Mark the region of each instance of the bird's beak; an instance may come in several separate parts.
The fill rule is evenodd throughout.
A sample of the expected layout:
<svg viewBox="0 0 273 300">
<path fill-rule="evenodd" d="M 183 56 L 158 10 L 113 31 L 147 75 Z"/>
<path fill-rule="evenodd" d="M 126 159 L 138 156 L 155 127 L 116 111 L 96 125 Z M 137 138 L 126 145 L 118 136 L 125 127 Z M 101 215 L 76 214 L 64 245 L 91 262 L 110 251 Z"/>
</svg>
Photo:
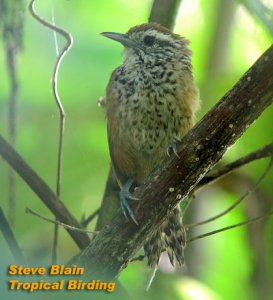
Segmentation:
<svg viewBox="0 0 273 300">
<path fill-rule="evenodd" d="M 112 32 L 103 32 L 100 34 L 106 37 L 121 43 L 123 46 L 128 47 L 134 48 L 136 47 L 136 43 L 132 40 L 131 40 L 127 34 L 124 34 Z"/>
</svg>

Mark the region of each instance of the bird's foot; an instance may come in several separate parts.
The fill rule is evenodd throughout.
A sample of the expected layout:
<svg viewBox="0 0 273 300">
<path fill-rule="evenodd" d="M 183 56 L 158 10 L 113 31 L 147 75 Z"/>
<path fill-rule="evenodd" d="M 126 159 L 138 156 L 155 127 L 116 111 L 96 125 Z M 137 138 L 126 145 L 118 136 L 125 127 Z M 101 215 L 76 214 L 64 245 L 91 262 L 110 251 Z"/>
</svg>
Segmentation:
<svg viewBox="0 0 273 300">
<path fill-rule="evenodd" d="M 134 216 L 134 214 L 128 203 L 129 200 L 140 200 L 137 198 L 132 196 L 132 192 L 131 194 L 130 189 L 131 188 L 134 181 L 131 177 L 125 184 L 122 188 L 120 192 L 120 198 L 121 208 L 123 213 L 128 220 L 133 220 L 133 221 L 137 226 L 138 224 Z"/>
<path fill-rule="evenodd" d="M 177 145 L 176 141 L 174 142 L 168 147 L 166 151 L 168 156 L 170 156 L 173 152 L 177 158 L 180 158 L 177 151 Z"/>
</svg>

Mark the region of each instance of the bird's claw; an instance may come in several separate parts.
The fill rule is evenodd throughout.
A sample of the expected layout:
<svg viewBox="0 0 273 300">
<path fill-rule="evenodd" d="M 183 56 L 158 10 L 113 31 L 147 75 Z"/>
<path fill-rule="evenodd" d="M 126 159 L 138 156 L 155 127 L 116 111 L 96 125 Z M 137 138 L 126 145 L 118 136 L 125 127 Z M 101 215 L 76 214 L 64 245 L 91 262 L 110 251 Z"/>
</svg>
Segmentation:
<svg viewBox="0 0 273 300">
<path fill-rule="evenodd" d="M 174 153 L 177 158 L 181 158 L 180 157 L 178 154 L 177 149 L 177 145 L 175 141 L 174 143 L 169 146 L 166 151 L 168 156 L 170 156 L 172 152 L 173 153 Z"/>
<path fill-rule="evenodd" d="M 133 197 L 132 198 L 131 193 L 127 192 L 127 193 L 122 191 L 120 192 L 120 196 L 121 208 L 123 213 L 128 220 L 130 220 L 130 219 L 134 221 L 134 223 L 138 225 L 138 223 L 135 218 L 134 215 L 134 214 L 128 203 L 128 200 L 135 200 L 137 199 Z"/>
<path fill-rule="evenodd" d="M 138 198 L 134 197 L 130 191 L 130 187 L 132 186 L 133 182 L 132 178 L 131 180 L 130 178 L 123 187 L 120 192 L 120 198 L 121 208 L 124 215 L 127 219 L 127 220 L 131 220 L 130 219 L 137 225 L 138 225 L 138 223 L 134 216 L 134 214 L 128 203 L 128 200 L 139 200 Z"/>
</svg>

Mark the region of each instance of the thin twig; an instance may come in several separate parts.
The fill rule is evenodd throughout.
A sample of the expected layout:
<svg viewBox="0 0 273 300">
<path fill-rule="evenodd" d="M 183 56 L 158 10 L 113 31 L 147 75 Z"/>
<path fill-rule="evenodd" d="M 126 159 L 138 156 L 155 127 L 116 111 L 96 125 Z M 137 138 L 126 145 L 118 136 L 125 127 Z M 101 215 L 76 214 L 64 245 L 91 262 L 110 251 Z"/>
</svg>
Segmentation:
<svg viewBox="0 0 273 300">
<path fill-rule="evenodd" d="M 273 155 L 273 143 L 271 143 L 253 152 L 226 165 L 214 169 L 200 181 L 195 190 L 197 190 L 201 188 L 206 185 L 213 183 L 218 180 L 228 175 L 238 169 L 248 164 L 257 160 L 269 157 Z"/>
<path fill-rule="evenodd" d="M 189 243 L 199 239 L 213 235 L 227 230 L 239 227 L 245 225 L 251 224 L 255 222 L 260 221 L 273 215 L 273 211 L 269 213 L 262 216 L 259 216 L 246 221 L 245 221 L 232 225 L 216 230 L 200 235 L 193 237 L 188 240 L 187 239 L 187 243 Z"/>
<path fill-rule="evenodd" d="M 57 251 L 58 245 L 59 227 L 57 223 L 56 223 L 54 227 L 54 235 L 52 249 L 52 264 L 53 264 L 57 262 Z M 56 54 L 58 58 L 59 53 L 59 49 L 58 44 L 57 35 L 56 31 L 53 31 L 54 41 L 56 53 Z M 55 27 L 54 5 L 53 7 L 53 4 L 51 0 L 52 16 L 52 23 Z M 57 185 L 58 187 L 59 178 L 60 174 L 58 172 L 57 177 Z M 60 126 L 60 128 L 64 128 L 64 122 L 62 127 L 62 123 Z M 58 159 L 58 163 L 60 161 L 61 157 L 59 157 Z M 55 216 L 55 221 L 57 221 L 57 219 Z M 59 136 L 60 139 L 61 135 L 61 133 Z M 65 121 L 65 120 L 66 119 L 62 120 Z M 59 132 L 62 133 L 64 132 Z M 59 150 L 60 152 L 60 149 Z M 61 152 L 62 154 L 62 151 Z"/>
<path fill-rule="evenodd" d="M 91 214 L 90 215 L 88 218 L 82 220 L 81 224 L 83 224 L 81 225 L 85 227 L 91 222 L 92 222 L 93 219 L 99 214 L 100 208 L 97 209 Z"/>
<path fill-rule="evenodd" d="M 267 175 L 272 167 L 273 161 L 272 157 L 266 169 L 260 177 L 252 187 L 244 194 L 237 200 L 228 208 L 222 212 L 212 217 L 200 222 L 193 223 L 186 225 L 185 224 L 185 228 L 190 228 L 202 225 L 214 221 L 219 218 L 225 215 L 231 211 L 236 207 L 245 199 L 251 194 L 255 191 L 261 182 Z"/>
<path fill-rule="evenodd" d="M 26 208 L 25 211 L 27 213 L 29 213 L 43 220 L 51 223 L 55 225 L 59 225 L 67 229 L 76 231 L 83 232 L 95 235 L 96 233 L 97 235 L 98 231 L 91 231 L 81 228 L 77 228 L 73 226 L 66 224 L 63 223 L 57 220 L 52 220 L 39 214 L 28 208 Z"/>
<path fill-rule="evenodd" d="M 59 130 L 59 135 L 58 156 L 57 169 L 56 192 L 57 196 L 60 197 L 61 187 L 62 158 L 63 154 L 63 142 L 64 138 L 65 118 L 65 112 L 61 101 L 58 94 L 58 74 L 59 68 L 63 58 L 72 46 L 73 42 L 73 39 L 70 33 L 55 25 L 50 23 L 39 16 L 35 11 L 34 6 L 35 0 L 31 0 L 29 7 L 29 10 L 32 16 L 39 22 L 44 26 L 47 27 L 63 36 L 66 40 L 66 44 L 57 56 L 57 59 L 55 64 L 54 69 L 52 80 L 52 85 L 53 93 L 59 112 L 60 121 Z M 55 227 L 54 234 L 54 238 L 52 258 L 53 264 L 57 259 L 57 243 L 58 229 L 56 225 Z"/>
<path fill-rule="evenodd" d="M 1 207 L 0 208 L 0 229 L 4 237 L 13 256 L 15 260 L 18 264 L 26 264 L 26 261 L 22 252 L 22 250 L 19 245 L 8 222 L 5 216 Z"/>
<path fill-rule="evenodd" d="M 145 259 L 146 255 L 140 255 L 135 257 L 131 260 L 130 261 L 130 262 L 139 261 L 143 261 Z"/>
</svg>

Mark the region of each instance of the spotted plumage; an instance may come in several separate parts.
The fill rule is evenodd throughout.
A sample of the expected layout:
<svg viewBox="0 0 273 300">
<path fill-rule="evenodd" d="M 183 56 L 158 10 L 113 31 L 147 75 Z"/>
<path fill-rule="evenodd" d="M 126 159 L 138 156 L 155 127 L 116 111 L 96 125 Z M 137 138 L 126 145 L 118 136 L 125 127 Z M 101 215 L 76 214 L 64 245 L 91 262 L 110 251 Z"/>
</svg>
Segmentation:
<svg viewBox="0 0 273 300">
<path fill-rule="evenodd" d="M 123 64 L 113 72 L 107 88 L 106 103 L 106 111 L 109 147 L 111 158 L 117 179 L 121 188 L 121 206 L 126 216 L 137 223 L 128 203 L 130 198 L 130 189 L 132 185 L 137 186 L 144 182 L 145 178 L 153 171 L 166 155 L 167 149 L 183 136 L 194 125 L 195 113 L 198 107 L 198 91 L 192 74 L 191 53 L 188 47 L 188 41 L 184 38 L 155 23 L 149 23 L 133 27 L 125 34 L 109 33 L 103 33 L 105 36 L 120 42 L 125 46 Z M 184 260 L 183 251 L 185 244 L 185 236 L 179 207 L 177 207 L 147 241 L 144 248 L 150 266 L 157 265 L 161 251 L 165 248 L 173 264 L 175 258 L 181 265 Z"/>
</svg>

